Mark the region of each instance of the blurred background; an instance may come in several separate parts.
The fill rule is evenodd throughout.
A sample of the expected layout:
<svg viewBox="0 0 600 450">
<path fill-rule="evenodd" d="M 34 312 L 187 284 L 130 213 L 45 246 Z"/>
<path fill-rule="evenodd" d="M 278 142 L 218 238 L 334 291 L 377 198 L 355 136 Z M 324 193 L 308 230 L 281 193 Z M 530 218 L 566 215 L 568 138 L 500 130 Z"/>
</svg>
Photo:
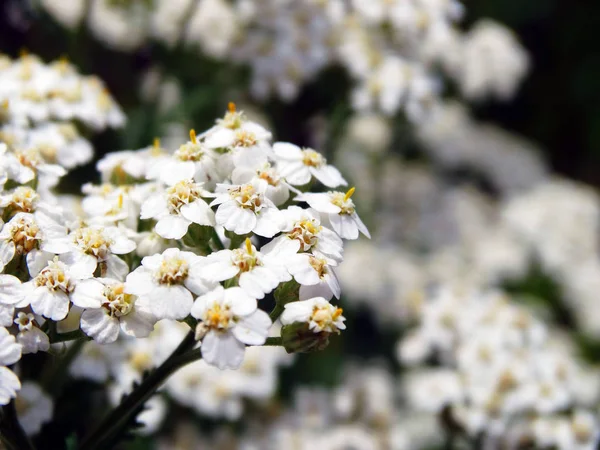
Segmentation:
<svg viewBox="0 0 600 450">
<path fill-rule="evenodd" d="M 244 401 L 244 408 L 275 423 L 267 432 L 259 419 L 243 426 L 242 413 L 225 414 L 170 400 L 174 413 L 154 428 L 166 440 L 136 439 L 127 448 L 293 448 L 291 442 L 308 443 L 326 427 L 330 432 L 320 448 L 342 449 L 477 448 L 595 448 L 600 430 L 597 423 L 600 351 L 600 259 L 598 254 L 600 161 L 600 55 L 595 47 L 600 21 L 600 3 L 578 4 L 556 0 L 489 0 L 439 3 L 451 31 L 426 16 L 414 18 L 419 32 L 427 31 L 427 45 L 414 44 L 401 27 L 403 15 L 390 25 L 370 3 L 306 0 L 298 3 L 265 1 L 40 0 L 3 0 L 0 18 L 0 51 L 15 59 L 25 51 L 47 61 L 66 58 L 83 73 L 100 76 L 128 118 L 125 128 L 86 135 L 94 144 L 96 160 L 71 172 L 59 185 L 63 193 L 78 193 L 82 183 L 99 180 L 94 163 L 109 151 L 146 148 L 159 136 L 162 147 L 172 151 L 187 140 L 188 129 L 207 130 L 233 100 L 251 118 L 267 125 L 276 139 L 319 149 L 357 187 L 356 204 L 374 239 L 349 243 L 339 275 L 345 292 L 341 300 L 349 329 L 322 352 L 271 363 L 278 392 L 258 399 L 236 392 Z M 368 76 L 352 39 L 362 26 L 379 30 L 373 39 L 382 51 L 364 50 Z M 290 49 L 281 44 L 281 55 L 271 49 L 293 32 L 300 58 L 278 72 Z M 330 55 L 329 33 L 323 32 L 324 51 L 311 40 L 330 27 L 339 32 L 335 57 Z M 199 413 L 199 428 L 181 429 L 179 418 L 188 413 L 188 407 Z M 357 17 L 335 10 L 337 4 L 352 4 Z M 481 355 L 490 349 L 497 359 L 493 364 Z M 198 432 L 210 439 L 200 445 Z"/>
</svg>

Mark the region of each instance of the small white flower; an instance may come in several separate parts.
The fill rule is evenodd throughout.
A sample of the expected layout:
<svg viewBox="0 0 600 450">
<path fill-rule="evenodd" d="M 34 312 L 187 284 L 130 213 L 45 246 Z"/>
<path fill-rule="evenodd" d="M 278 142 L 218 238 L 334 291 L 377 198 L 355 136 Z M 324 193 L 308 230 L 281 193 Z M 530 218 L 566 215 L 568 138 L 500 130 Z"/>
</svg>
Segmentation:
<svg viewBox="0 0 600 450">
<path fill-rule="evenodd" d="M 348 185 L 336 167 L 328 165 L 326 159 L 319 153 L 312 149 L 308 148 L 302 149 L 292 143 L 278 142 L 273 145 L 273 150 L 277 158 L 279 171 L 289 184 L 301 186 L 310 182 L 313 176 L 319 181 L 326 186 L 332 188 Z"/>
<path fill-rule="evenodd" d="M 233 170 L 231 177 L 233 184 L 243 185 L 241 184 L 251 183 L 253 179 L 261 179 L 267 182 L 267 187 L 264 195 L 277 206 L 283 204 L 288 200 L 290 190 L 278 168 L 273 166 L 269 163 L 265 163 L 255 168 L 240 167 Z"/>
<path fill-rule="evenodd" d="M 344 323 L 345 319 L 342 315 L 343 310 L 332 305 L 324 298 L 320 297 L 316 297 L 307 300 L 287 303 L 280 319 L 283 325 L 288 325 L 294 323 L 307 323 L 310 330 L 316 333 L 322 332 L 335 333 L 339 333 L 339 330 L 344 330 L 346 327 Z"/>
<path fill-rule="evenodd" d="M 17 336 L 17 342 L 22 345 L 22 354 L 32 353 L 36 353 L 39 351 L 48 351 L 50 345 L 48 336 L 36 326 L 34 315 L 30 313 L 19 312 L 14 322 L 18 326 L 19 332 Z"/>
<path fill-rule="evenodd" d="M 238 369 L 243 362 L 245 350 L 245 345 L 262 345 L 266 340 L 269 328 L 272 324 L 268 314 L 257 308 L 257 300 L 249 296 L 243 289 L 235 287 L 227 289 L 219 286 L 212 291 L 198 298 L 192 308 L 192 315 L 203 322 L 201 326 L 206 330 L 201 347 L 203 360 L 222 369 Z"/>
<path fill-rule="evenodd" d="M 289 256 L 285 263 L 288 270 L 300 285 L 299 298 L 303 300 L 315 297 L 323 297 L 329 300 L 334 296 L 339 299 L 341 292 L 341 288 L 338 280 L 333 270 L 333 266 L 338 264 L 334 261 L 326 258 L 304 253 Z"/>
<path fill-rule="evenodd" d="M 81 267 L 85 267 L 93 273 L 99 264 L 102 276 L 120 279 L 124 279 L 129 271 L 129 267 L 118 255 L 129 253 L 137 248 L 135 242 L 127 237 L 122 229 L 113 226 L 109 227 L 95 226 L 94 225 L 75 229 L 65 238 L 51 240 L 44 245 L 44 250 L 57 254 L 65 254 L 70 253 L 69 260 Z"/>
<path fill-rule="evenodd" d="M 205 293 L 216 286 L 215 282 L 209 281 L 205 278 L 200 265 L 195 263 L 199 261 L 200 257 L 191 252 L 180 251 L 176 248 L 170 248 L 159 254 L 143 258 L 141 266 L 127 276 L 125 286 L 125 292 L 139 296 L 136 304 L 148 309 L 157 319 L 183 319 L 188 315 L 193 303 L 193 294 L 200 295 Z"/>
<path fill-rule="evenodd" d="M 19 421 L 22 425 L 24 430 L 27 435 L 33 435 L 39 432 L 43 424 L 51 420 L 53 412 L 53 403 L 51 398 L 41 390 L 40 386 L 35 383 L 27 381 L 23 383 L 22 388 L 15 402 L 15 407 Z"/>
<path fill-rule="evenodd" d="M 225 149 L 231 151 L 233 163 L 235 167 L 256 167 L 267 162 L 272 153 L 269 143 L 272 134 L 259 124 L 249 121 L 243 121 L 235 128 L 224 127 L 218 125 L 209 131 L 204 142 L 206 146 L 211 149 L 220 150 Z"/>
<path fill-rule="evenodd" d="M 283 219 L 280 212 L 275 205 L 266 195 L 268 184 L 264 179 L 255 179 L 250 182 L 242 185 L 217 185 L 217 194 L 211 205 L 219 205 L 215 216 L 217 224 L 221 225 L 226 229 L 240 235 L 247 234 L 251 232 L 264 237 L 271 237 L 278 233 L 281 229 Z"/>
<path fill-rule="evenodd" d="M 5 265 L 9 263 L 16 256 L 25 255 L 30 274 L 36 270 L 31 266 L 35 260 L 39 258 L 42 253 L 43 246 L 46 241 L 50 239 L 63 237 L 66 233 L 65 227 L 52 220 L 49 216 L 39 211 L 32 214 L 21 212 L 16 214 L 11 220 L 4 224 L 0 232 L 0 270 L 3 270 Z"/>
<path fill-rule="evenodd" d="M 69 260 L 63 256 L 59 257 L 46 254 L 42 259 L 46 264 L 41 263 L 35 265 L 42 268 L 37 272 L 32 273 L 33 279 L 23 284 L 22 288 L 24 296 L 24 301 L 31 305 L 33 312 L 55 321 L 63 320 L 68 314 L 70 303 L 70 298 L 77 284 L 81 280 L 91 278 L 93 274 L 92 268 L 73 265 L 68 265 Z"/>
<path fill-rule="evenodd" d="M 9 403 L 12 398 L 15 398 L 17 392 L 22 387 L 18 377 L 9 369 L 5 366 L 11 365 L 20 360 L 22 353 L 22 346 L 16 342 L 15 337 L 11 335 L 4 327 L 0 327 L 0 405 L 5 405 Z"/>
<path fill-rule="evenodd" d="M 299 195 L 294 199 L 297 201 L 305 201 L 313 208 L 321 213 L 326 214 L 335 232 L 341 237 L 345 239 L 358 239 L 359 231 L 370 239 L 370 233 L 355 211 L 355 206 L 351 199 L 356 188 L 351 188 L 347 193 L 332 191 L 325 193 L 304 193 Z"/>
<path fill-rule="evenodd" d="M 266 293 L 270 292 L 276 288 L 280 282 L 289 281 L 291 277 L 283 264 L 284 258 L 282 254 L 294 254 L 294 249 L 279 248 L 275 251 L 266 254 L 256 250 L 248 237 L 243 248 L 231 250 L 223 250 L 210 254 L 199 263 L 202 276 L 209 280 L 216 281 L 223 281 L 238 276 L 238 285 L 254 298 L 262 299 Z"/>
<path fill-rule="evenodd" d="M 190 130 L 190 141 L 182 145 L 173 153 L 172 157 L 163 161 L 161 160 L 151 167 L 147 174 L 147 178 L 152 179 L 158 179 L 168 185 L 173 185 L 180 181 L 192 179 L 201 183 L 205 183 L 208 187 L 213 186 L 217 179 L 217 172 L 214 153 L 196 138 L 195 130 Z"/>
<path fill-rule="evenodd" d="M 313 209 L 306 210 L 297 206 L 291 206 L 281 212 L 285 219 L 285 224 L 282 230 L 284 233 L 274 239 L 263 247 L 263 250 L 269 250 L 274 247 L 286 243 L 291 240 L 298 249 L 295 251 L 310 252 L 318 256 L 323 256 L 339 263 L 343 258 L 343 241 L 336 233 L 321 225 L 319 213 Z"/>
<path fill-rule="evenodd" d="M 85 280 L 79 283 L 72 296 L 72 300 L 75 305 L 85 309 L 81 316 L 81 329 L 89 336 L 101 344 L 113 342 L 117 339 L 121 330 L 127 335 L 137 337 L 147 337 L 153 329 L 156 319 L 150 312 L 147 305 L 137 303 L 137 296 L 125 292 L 125 284 L 115 280 L 104 278 Z"/>
<path fill-rule="evenodd" d="M 189 179 L 185 179 L 176 182 L 165 190 L 148 198 L 142 205 L 140 217 L 144 219 L 152 218 L 156 220 L 155 231 L 165 239 L 180 239 L 185 235 L 190 224 L 194 223 L 206 226 L 215 226 L 214 214 L 207 203 L 201 198 L 208 193 L 202 189 L 202 183 L 197 183 Z"/>
</svg>

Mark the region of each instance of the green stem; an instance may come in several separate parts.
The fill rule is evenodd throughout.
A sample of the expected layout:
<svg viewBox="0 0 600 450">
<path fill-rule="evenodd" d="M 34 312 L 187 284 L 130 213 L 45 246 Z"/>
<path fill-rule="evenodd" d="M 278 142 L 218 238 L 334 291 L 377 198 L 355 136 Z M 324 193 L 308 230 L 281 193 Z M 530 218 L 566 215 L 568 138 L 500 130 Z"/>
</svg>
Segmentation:
<svg viewBox="0 0 600 450">
<path fill-rule="evenodd" d="M 80 450 L 91 450 L 102 448 L 104 443 L 120 432 L 122 427 L 131 419 L 133 414 L 149 399 L 170 375 L 185 365 L 201 358 L 200 349 L 188 351 L 195 345 L 194 332 L 192 331 L 186 337 L 179 346 L 164 363 L 151 372 L 118 406 L 101 421 L 96 430 L 83 439 Z"/>
<path fill-rule="evenodd" d="M 223 243 L 218 234 L 215 228 L 213 228 L 212 231 L 212 238 L 213 242 L 217 248 L 217 250 L 222 250 L 225 248 Z"/>
<path fill-rule="evenodd" d="M 9 449 L 22 450 L 35 450 L 35 448 L 22 428 L 18 419 L 15 407 L 15 401 L 14 399 L 2 408 L 3 412 L 2 420 L 0 424 L 0 434 L 2 441 Z"/>
<path fill-rule="evenodd" d="M 50 325 L 49 331 L 49 335 L 50 343 L 54 343 L 71 341 L 76 340 L 90 340 L 91 338 L 86 335 L 83 331 L 79 329 L 72 331 L 64 333 L 56 333 L 56 322 L 50 322 L 55 325 Z"/>
<path fill-rule="evenodd" d="M 272 322 L 275 322 L 280 316 L 282 314 L 284 310 L 284 306 L 282 305 L 278 302 L 273 309 L 269 315 L 270 318 Z"/>
<path fill-rule="evenodd" d="M 263 345 L 266 346 L 282 346 L 282 338 L 280 337 L 268 337 Z"/>
</svg>

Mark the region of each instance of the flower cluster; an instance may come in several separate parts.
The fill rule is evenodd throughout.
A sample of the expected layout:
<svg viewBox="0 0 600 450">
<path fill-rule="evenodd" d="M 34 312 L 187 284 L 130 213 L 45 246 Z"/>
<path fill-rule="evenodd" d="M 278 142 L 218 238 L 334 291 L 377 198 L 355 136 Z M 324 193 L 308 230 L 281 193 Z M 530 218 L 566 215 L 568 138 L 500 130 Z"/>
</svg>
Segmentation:
<svg viewBox="0 0 600 450">
<path fill-rule="evenodd" d="M 513 95 L 528 68 L 528 58 L 513 35 L 501 25 L 488 20 L 478 23 L 466 34 L 457 26 L 463 15 L 463 6 L 458 0 L 442 1 L 411 0 L 335 1 L 305 0 L 287 1 L 163 0 L 151 2 L 96 0 L 86 10 L 84 0 L 78 0 L 68 5 L 59 0 L 42 0 L 42 5 L 56 20 L 71 29 L 85 20 L 93 34 L 107 45 L 125 50 L 136 49 L 151 38 L 171 47 L 179 44 L 198 49 L 203 55 L 249 66 L 253 74 L 249 89 L 256 98 L 265 99 L 274 95 L 288 102 L 297 97 L 303 85 L 315 78 L 324 68 L 333 64 L 341 64 L 353 80 L 352 102 L 355 109 L 362 111 L 378 110 L 391 115 L 402 109 L 413 120 L 419 121 L 433 108 L 439 97 L 441 75 L 438 66 L 449 76 L 457 80 L 463 94 L 468 98 L 479 98 L 491 95 L 504 99 Z"/>
<path fill-rule="evenodd" d="M 287 359 L 279 351 L 266 359 L 251 350 L 252 359 L 245 361 L 246 346 L 261 346 L 269 339 L 291 352 L 300 350 L 292 340 L 269 335 L 274 321 L 281 315 L 282 336 L 288 327 L 305 328 L 301 351 L 320 347 L 326 337 L 345 328 L 342 310 L 329 302 L 341 292 L 335 271 L 343 258 L 343 240 L 370 234 L 357 214 L 351 189 L 338 170 L 315 150 L 281 142 L 272 144 L 270 131 L 249 119 L 232 104 L 212 128 L 198 135 L 192 129 L 189 140 L 170 152 L 160 147 L 159 141 L 146 149 L 110 153 L 97 163 L 103 184 L 85 184 L 82 199 L 64 198 L 50 189 L 69 166 L 40 159 L 36 166 L 17 156 L 19 150 L 2 144 L 1 164 L 6 185 L 0 196 L 0 211 L 4 220 L 0 233 L 0 313 L 4 343 L 0 363 L 6 366 L 16 363 L 24 354 L 48 351 L 54 342 L 87 338 L 99 344 L 121 343 L 110 350 L 85 350 L 71 368 L 72 374 L 100 380 L 113 378 L 115 398 L 128 390 L 144 371 L 167 360 L 169 344 L 182 334 L 173 321 L 187 322 L 199 344 L 202 360 L 188 366 L 166 387 L 173 397 L 199 410 L 236 418 L 241 412 L 240 398 L 258 398 L 272 395 L 274 370 Z M 16 396 L 21 382 L 10 369 L 2 367 L 2 405 Z M 236 369 L 242 367 L 242 375 L 230 375 L 239 388 L 230 388 L 218 369 Z M 269 316 L 260 303 L 276 290 L 287 294 L 275 294 L 276 306 Z M 262 376 L 265 380 L 264 393 L 250 392 Z M 211 400 L 207 395 L 219 386 L 228 391 Z M 318 182 L 326 188 L 325 193 L 309 192 Z M 163 404 L 154 399 L 157 418 Z M 252 389 L 244 385 L 244 375 L 252 382 Z M 49 173 L 54 175 L 53 184 L 45 181 Z M 162 325 L 153 333 L 157 321 L 167 321 Z M 35 189 L 42 184 L 48 189 Z"/>
</svg>

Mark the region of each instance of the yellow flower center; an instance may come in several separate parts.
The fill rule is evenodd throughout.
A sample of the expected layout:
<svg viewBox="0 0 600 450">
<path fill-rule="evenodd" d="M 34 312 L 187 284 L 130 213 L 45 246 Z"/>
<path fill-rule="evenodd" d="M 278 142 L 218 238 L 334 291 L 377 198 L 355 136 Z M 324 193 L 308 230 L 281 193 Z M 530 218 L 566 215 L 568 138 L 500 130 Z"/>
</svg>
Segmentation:
<svg viewBox="0 0 600 450">
<path fill-rule="evenodd" d="M 103 233 L 103 229 L 89 228 L 91 227 L 83 227 L 85 228 L 80 228 L 75 231 L 73 238 L 74 243 L 85 253 L 101 259 L 105 258 L 109 250 L 110 245 L 112 245 L 113 241 L 105 237 Z"/>
<path fill-rule="evenodd" d="M 53 261 L 50 261 L 46 267 L 35 277 L 34 281 L 36 286 L 41 287 L 43 286 L 53 291 L 58 291 L 60 290 L 66 293 L 72 292 L 74 288 L 73 284 L 66 273 L 66 267 L 64 263 L 58 261 L 58 257 L 55 257 Z"/>
<path fill-rule="evenodd" d="M 201 190 L 199 185 L 190 180 L 182 180 L 167 190 L 168 198 L 168 206 L 171 212 L 179 212 L 180 207 L 186 204 L 188 204 L 196 200 L 201 197 Z"/>
<path fill-rule="evenodd" d="M 23 212 L 30 213 L 34 211 L 34 203 L 38 200 L 39 196 L 35 190 L 29 187 L 25 186 L 20 186 L 15 189 L 12 196 L 9 206 L 16 212 Z"/>
<path fill-rule="evenodd" d="M 40 234 L 40 230 L 38 226 L 35 222 L 27 220 L 24 218 L 20 218 L 19 220 L 11 222 L 12 225 L 11 230 L 11 239 L 15 245 L 16 252 L 20 254 L 25 254 L 38 247 L 38 242 L 41 237 Z"/>
<path fill-rule="evenodd" d="M 189 268 L 189 264 L 183 259 L 178 257 L 174 257 L 169 259 L 163 259 L 159 268 L 155 275 L 156 278 L 159 283 L 169 285 L 182 284 L 188 276 Z"/>
<path fill-rule="evenodd" d="M 247 184 L 231 189 L 229 192 L 231 197 L 236 200 L 239 205 L 243 208 L 250 209 L 255 212 L 261 209 L 263 203 L 262 196 L 257 192 L 252 184 Z"/>
<path fill-rule="evenodd" d="M 213 329 L 220 330 L 224 330 L 229 328 L 233 320 L 233 314 L 230 309 L 229 305 L 214 304 L 211 308 L 206 310 L 203 317 L 203 321 L 206 327 Z"/>
<path fill-rule="evenodd" d="M 326 159 L 319 153 L 311 149 L 302 149 L 303 157 L 303 164 L 310 167 L 314 167 L 318 168 L 324 166 L 326 163 Z"/>
<path fill-rule="evenodd" d="M 136 298 L 134 295 L 124 293 L 124 284 L 120 283 L 112 286 L 107 286 L 104 291 L 104 296 L 106 299 L 102 306 L 107 310 L 112 317 L 121 317 L 130 313 L 134 306 Z"/>
<path fill-rule="evenodd" d="M 332 203 L 340 208 L 341 210 L 339 214 L 345 214 L 349 215 L 355 213 L 355 207 L 353 202 L 351 198 L 355 191 L 353 186 L 349 191 L 345 193 L 339 192 L 329 192 L 330 197 Z"/>
<path fill-rule="evenodd" d="M 235 140 L 233 146 L 238 147 L 242 147 L 246 148 L 255 146 L 258 141 L 256 136 L 253 132 L 245 130 L 235 130 Z"/>
<path fill-rule="evenodd" d="M 293 228 L 288 234 L 289 239 L 296 239 L 300 241 L 303 245 L 303 249 L 306 250 L 317 244 L 318 239 L 316 235 L 322 230 L 322 226 L 316 224 L 316 221 L 313 219 L 305 219 L 295 223 Z"/>
<path fill-rule="evenodd" d="M 262 265 L 262 264 L 253 248 L 249 238 L 246 238 L 245 248 L 241 249 L 237 249 L 233 250 L 232 263 L 240 269 L 240 272 L 246 272 L 251 271 L 254 267 Z"/>
</svg>

